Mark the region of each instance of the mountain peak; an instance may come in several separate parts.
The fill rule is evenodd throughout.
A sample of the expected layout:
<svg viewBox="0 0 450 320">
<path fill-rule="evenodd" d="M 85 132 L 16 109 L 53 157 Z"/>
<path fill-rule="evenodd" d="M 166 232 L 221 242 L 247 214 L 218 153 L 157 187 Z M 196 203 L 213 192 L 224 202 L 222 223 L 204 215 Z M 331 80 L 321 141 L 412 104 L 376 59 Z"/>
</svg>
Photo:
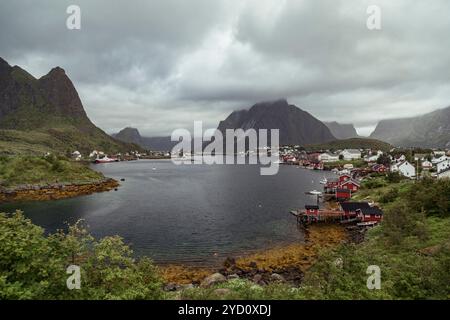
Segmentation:
<svg viewBox="0 0 450 320">
<path fill-rule="evenodd" d="M 57 67 L 52 68 L 48 74 L 43 77 L 67 77 L 66 73 L 64 69 L 58 66 L 55 66 Z"/>
<path fill-rule="evenodd" d="M 236 111 L 231 114 L 224 120 L 219 123 L 218 130 L 223 133 L 228 129 L 241 129 L 245 130 L 252 129 L 280 129 L 280 145 L 303 145 L 307 144 L 327 142 L 335 139 L 328 128 L 320 121 L 307 112 L 304 111 L 294 105 L 290 105 L 286 99 L 279 99 L 277 100 L 269 101 L 257 103 L 247 110 Z"/>
<path fill-rule="evenodd" d="M 119 134 L 122 133 L 127 133 L 134 134 L 138 136 L 140 136 L 140 133 L 138 129 L 133 127 L 126 127 L 120 131 Z"/>
<path fill-rule="evenodd" d="M 40 78 L 39 81 L 40 86 L 47 99 L 64 115 L 76 118 L 87 118 L 82 103 L 74 86 L 70 78 L 66 75 L 65 70 L 59 67 L 55 67 L 46 75 Z"/>
<path fill-rule="evenodd" d="M 118 133 L 113 135 L 113 137 L 125 142 L 139 144 L 137 145 L 142 145 L 143 140 L 138 130 L 138 129 L 131 127 L 127 127 L 123 129 Z"/>
<path fill-rule="evenodd" d="M 282 98 L 280 99 L 264 101 L 257 103 L 250 108 L 250 110 L 254 108 L 262 108 L 260 107 L 269 108 L 281 108 L 289 106 L 289 105 L 286 99 Z"/>
<path fill-rule="evenodd" d="M 7 61 L 0 57 L 0 68 L 5 67 L 11 67 Z"/>
<path fill-rule="evenodd" d="M 10 71 L 12 67 L 8 64 L 9 63 L 0 57 L 0 73 L 10 72 Z"/>
</svg>

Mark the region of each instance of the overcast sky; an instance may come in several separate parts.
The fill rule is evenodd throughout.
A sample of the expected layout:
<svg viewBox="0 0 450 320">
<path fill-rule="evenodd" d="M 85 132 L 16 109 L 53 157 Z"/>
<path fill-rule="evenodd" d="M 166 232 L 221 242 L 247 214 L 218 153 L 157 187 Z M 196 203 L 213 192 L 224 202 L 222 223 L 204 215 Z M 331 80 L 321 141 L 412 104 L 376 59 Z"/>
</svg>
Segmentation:
<svg viewBox="0 0 450 320">
<path fill-rule="evenodd" d="M 203 120 L 206 127 L 214 127 L 233 110 L 246 108 L 259 101 L 284 98 L 324 121 L 353 122 L 360 134 L 368 135 L 380 119 L 417 115 L 450 105 L 450 0 L 421 1 L 401 0 L 372 1 L 350 0 L 284 0 L 156 0 L 128 1 L 58 0 L 50 1 L 15 0 L 0 2 L 0 55 L 12 65 L 17 64 L 39 78 L 55 66 L 62 67 L 73 81 L 91 120 L 108 133 L 115 132 L 126 126 L 136 126 L 144 135 L 166 135 L 176 128 L 192 128 L 194 120 Z M 81 30 L 66 29 L 67 8 L 72 3 L 81 7 Z M 381 9 L 381 30 L 368 30 L 366 26 L 368 5 L 378 5 Z"/>
</svg>

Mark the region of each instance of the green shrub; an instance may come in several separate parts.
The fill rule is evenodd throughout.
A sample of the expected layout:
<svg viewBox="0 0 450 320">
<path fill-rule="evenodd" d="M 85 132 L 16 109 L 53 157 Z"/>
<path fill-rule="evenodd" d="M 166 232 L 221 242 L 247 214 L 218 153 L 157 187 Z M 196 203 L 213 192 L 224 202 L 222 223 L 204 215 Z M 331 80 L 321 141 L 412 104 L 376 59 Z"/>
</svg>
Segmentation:
<svg viewBox="0 0 450 320">
<path fill-rule="evenodd" d="M 119 237 L 107 237 L 97 241 L 78 223 L 69 227 L 67 234 L 61 231 L 56 234 L 46 236 L 43 229 L 33 224 L 20 211 L 10 215 L 0 213 L 0 299 L 160 299 L 165 296 L 161 288 L 162 284 L 156 268 L 148 258 L 136 260 L 132 257 L 132 252 Z M 81 290 L 69 290 L 66 285 L 67 276 L 66 269 L 71 264 L 78 265 L 81 269 Z"/>
<path fill-rule="evenodd" d="M 385 191 L 380 195 L 379 200 L 381 203 L 385 204 L 390 203 L 397 199 L 398 195 L 399 197 L 399 192 L 397 188 L 389 188 L 389 189 Z"/>
<path fill-rule="evenodd" d="M 387 185 L 387 184 L 384 178 L 372 178 L 363 182 L 363 188 L 370 189 L 374 189 L 383 187 Z"/>
</svg>

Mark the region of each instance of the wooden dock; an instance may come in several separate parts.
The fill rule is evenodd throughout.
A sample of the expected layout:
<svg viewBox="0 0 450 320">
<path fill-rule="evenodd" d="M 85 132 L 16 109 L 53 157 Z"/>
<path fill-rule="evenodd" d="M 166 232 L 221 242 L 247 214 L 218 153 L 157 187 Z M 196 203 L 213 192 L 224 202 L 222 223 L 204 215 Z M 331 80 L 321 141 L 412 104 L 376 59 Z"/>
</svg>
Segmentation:
<svg viewBox="0 0 450 320">
<path fill-rule="evenodd" d="M 308 224 L 312 223 L 325 222 L 341 222 L 345 213 L 343 211 L 335 210 L 319 210 L 315 213 L 310 213 L 305 210 L 294 210 L 290 213 L 297 218 L 297 223 Z"/>
</svg>

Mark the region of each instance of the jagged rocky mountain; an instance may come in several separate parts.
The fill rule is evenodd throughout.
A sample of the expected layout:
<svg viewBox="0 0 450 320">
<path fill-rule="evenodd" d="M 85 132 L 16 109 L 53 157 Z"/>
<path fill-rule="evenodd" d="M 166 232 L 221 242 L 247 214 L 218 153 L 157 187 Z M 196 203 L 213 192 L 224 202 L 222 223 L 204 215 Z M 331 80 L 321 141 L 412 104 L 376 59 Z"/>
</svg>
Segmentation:
<svg viewBox="0 0 450 320">
<path fill-rule="evenodd" d="M 307 112 L 302 110 L 294 105 L 290 105 L 286 100 L 282 99 L 274 101 L 257 103 L 247 110 L 233 111 L 225 120 L 220 122 L 218 128 L 223 134 L 225 138 L 225 129 L 236 129 L 240 128 L 245 130 L 250 129 L 280 129 L 280 145 L 302 145 L 329 142 L 336 139 L 332 134 L 330 130 L 324 123 L 317 119 Z"/>
<path fill-rule="evenodd" d="M 130 150 L 137 147 L 123 143 L 112 138 L 92 123 L 86 113 L 75 87 L 63 69 L 59 67 L 54 68 L 46 75 L 37 79 L 18 66 L 11 66 L 0 57 L 0 152 L 7 153 L 27 152 L 32 153 L 40 153 L 50 151 L 68 152 L 76 150 L 87 152 L 97 149 L 101 149 L 107 152 L 116 152 Z"/>
<path fill-rule="evenodd" d="M 434 111 L 417 117 L 397 119 L 383 120 L 379 122 L 376 128 L 370 137 L 388 142 L 395 146 L 408 147 L 420 147 L 437 148 L 450 147 L 450 107 Z"/>
<path fill-rule="evenodd" d="M 123 129 L 118 133 L 111 135 L 121 141 L 129 143 L 134 143 L 146 149 L 157 151 L 169 151 L 179 142 L 172 142 L 170 136 L 152 137 L 145 137 L 141 136 L 137 128 L 128 127 Z"/>
<path fill-rule="evenodd" d="M 357 132 L 353 124 L 342 124 L 334 121 L 332 122 L 324 122 L 324 123 L 330 130 L 334 137 L 338 139 L 346 139 L 359 137 L 358 136 Z"/>
<path fill-rule="evenodd" d="M 111 135 L 113 136 L 113 137 L 121 141 L 129 143 L 134 143 L 142 146 L 144 142 L 138 130 L 138 129 L 130 127 L 126 127 L 119 132 Z"/>
</svg>

